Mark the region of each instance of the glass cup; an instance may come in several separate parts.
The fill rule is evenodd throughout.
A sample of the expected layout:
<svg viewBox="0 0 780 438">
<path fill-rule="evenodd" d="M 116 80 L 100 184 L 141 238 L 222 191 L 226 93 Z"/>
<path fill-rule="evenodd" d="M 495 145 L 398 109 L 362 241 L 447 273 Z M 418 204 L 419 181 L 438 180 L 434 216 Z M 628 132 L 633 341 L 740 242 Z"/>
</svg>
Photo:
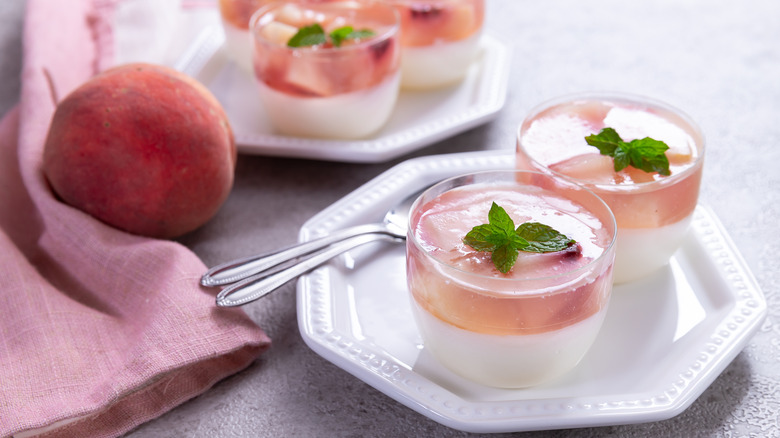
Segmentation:
<svg viewBox="0 0 780 438">
<path fill-rule="evenodd" d="M 512 388 L 532 386 L 561 376 L 577 365 L 593 343 L 605 317 L 612 288 L 612 271 L 616 226 L 613 215 L 605 203 L 589 190 L 570 181 L 538 172 L 512 171 L 492 171 L 469 174 L 446 180 L 430 188 L 417 199 L 411 209 L 407 240 L 407 279 L 413 313 L 426 349 L 446 367 L 461 376 L 486 386 Z M 472 227 L 488 222 L 488 212 L 493 202 L 504 208 L 518 227 L 523 222 L 539 222 L 552 227 L 578 242 L 561 251 L 546 253 L 520 252 L 514 266 L 504 275 L 496 269 L 488 252 L 478 252 L 461 241 Z"/>
<path fill-rule="evenodd" d="M 703 166 L 704 138 L 698 126 L 681 111 L 666 104 L 644 97 L 624 94 L 591 93 L 567 96 L 547 102 L 532 110 L 520 126 L 517 136 L 517 169 L 536 170 L 566 176 L 591 189 L 611 207 L 619 226 L 614 278 L 616 283 L 634 281 L 650 274 L 667 264 L 687 233 L 698 198 Z M 616 173 L 612 158 L 600 154 L 598 149 L 586 143 L 585 136 L 598 133 L 605 127 L 612 127 L 625 142 L 648 137 L 664 142 L 670 147 L 665 153 L 669 161 L 671 174 L 667 176 L 646 172 L 630 166 Z"/>
<path fill-rule="evenodd" d="M 254 70 L 261 100 L 275 129 L 282 134 L 305 137 L 351 139 L 369 136 L 379 130 L 389 119 L 398 96 L 400 79 L 400 47 L 399 38 L 400 22 L 397 11 L 386 3 L 363 1 L 350 1 L 301 3 L 288 2 L 270 4 L 257 11 L 250 20 L 250 32 L 252 36 Z M 334 30 L 350 26 L 356 30 L 371 30 L 373 35 L 355 39 L 345 39 L 339 47 L 329 42 L 307 47 L 288 47 L 287 42 L 299 29 L 319 23 L 327 36 Z"/>
<path fill-rule="evenodd" d="M 397 8 L 400 14 L 402 31 L 402 89 L 430 89 L 455 84 L 464 78 L 470 66 L 478 56 L 479 44 L 483 26 L 485 5 L 484 0 L 385 0 Z"/>
</svg>

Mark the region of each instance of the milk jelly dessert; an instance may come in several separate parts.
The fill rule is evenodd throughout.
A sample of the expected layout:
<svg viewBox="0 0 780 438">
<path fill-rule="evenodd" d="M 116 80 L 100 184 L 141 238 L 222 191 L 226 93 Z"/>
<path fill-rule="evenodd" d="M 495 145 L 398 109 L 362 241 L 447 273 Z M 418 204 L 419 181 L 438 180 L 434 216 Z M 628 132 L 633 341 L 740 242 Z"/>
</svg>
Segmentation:
<svg viewBox="0 0 780 438">
<path fill-rule="evenodd" d="M 250 20 L 253 48 L 254 71 L 257 80 L 260 98 L 273 125 L 282 134 L 309 137 L 332 138 L 358 138 L 368 136 L 381 128 L 390 117 L 398 96 L 400 80 L 400 53 L 399 34 L 400 24 L 397 12 L 389 4 L 367 1 L 341 1 L 312 3 L 273 3 L 257 11 Z"/>
<path fill-rule="evenodd" d="M 542 169 L 567 176 L 588 187 L 601 197 L 612 209 L 618 225 L 618 238 L 614 278 L 617 283 L 639 279 L 666 265 L 686 235 L 698 198 L 703 165 L 704 139 L 697 125 L 681 112 L 665 104 L 638 96 L 589 94 L 568 97 L 544 104 L 530 114 L 522 124 L 518 132 L 517 164 L 519 169 Z"/>
<path fill-rule="evenodd" d="M 611 293 L 616 227 L 612 213 L 603 201 L 588 190 L 574 183 L 536 172 L 495 171 L 470 174 L 441 182 L 424 193 L 412 206 L 407 239 L 407 278 L 413 313 L 425 347 L 446 367 L 463 377 L 484 385 L 509 388 L 527 387 L 551 380 L 574 368 L 594 342 L 606 314 Z"/>
<path fill-rule="evenodd" d="M 385 0 L 397 8 L 400 14 L 402 30 L 402 89 L 429 89 L 453 84 L 463 79 L 478 54 L 484 18 L 484 0 Z"/>
</svg>

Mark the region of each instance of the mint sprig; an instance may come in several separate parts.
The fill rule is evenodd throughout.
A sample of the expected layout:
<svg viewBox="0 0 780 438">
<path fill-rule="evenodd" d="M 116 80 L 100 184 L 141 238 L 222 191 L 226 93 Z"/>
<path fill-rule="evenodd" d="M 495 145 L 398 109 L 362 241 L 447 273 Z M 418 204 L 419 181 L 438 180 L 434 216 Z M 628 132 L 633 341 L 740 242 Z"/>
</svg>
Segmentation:
<svg viewBox="0 0 780 438">
<path fill-rule="evenodd" d="M 343 41 L 347 40 L 351 40 L 362 39 L 368 38 L 374 35 L 373 31 L 369 29 L 354 30 L 352 26 L 345 26 L 334 30 L 330 33 L 330 37 L 332 42 L 335 47 L 340 47 Z"/>
<path fill-rule="evenodd" d="M 326 44 L 329 40 L 334 47 L 340 47 L 344 41 L 349 40 L 368 38 L 375 34 L 372 30 L 368 29 L 354 30 L 353 26 L 345 26 L 335 29 L 326 35 L 325 31 L 318 22 L 314 24 L 300 28 L 292 38 L 288 41 L 287 45 L 294 48 L 312 46 Z"/>
<path fill-rule="evenodd" d="M 669 162 L 664 152 L 670 148 L 666 143 L 647 137 L 626 142 L 621 139 L 619 135 L 613 128 L 605 127 L 597 134 L 593 134 L 585 137 L 586 143 L 599 149 L 601 155 L 610 156 L 614 161 L 614 170 L 617 172 L 631 166 L 649 173 L 656 172 L 665 176 L 670 175 Z"/>
<path fill-rule="evenodd" d="M 503 208 L 493 202 L 488 215 L 489 223 L 476 226 L 464 237 L 463 242 L 477 251 L 491 252 L 491 259 L 498 270 L 503 273 L 507 273 L 514 266 L 520 251 L 543 253 L 562 251 L 577 242 L 549 226 L 536 222 L 526 222 L 515 228 L 513 221 Z"/>
<path fill-rule="evenodd" d="M 324 30 L 324 29 L 317 23 L 300 28 L 295 35 L 290 38 L 287 44 L 290 47 L 299 47 L 312 46 L 326 43 L 327 41 Z"/>
</svg>

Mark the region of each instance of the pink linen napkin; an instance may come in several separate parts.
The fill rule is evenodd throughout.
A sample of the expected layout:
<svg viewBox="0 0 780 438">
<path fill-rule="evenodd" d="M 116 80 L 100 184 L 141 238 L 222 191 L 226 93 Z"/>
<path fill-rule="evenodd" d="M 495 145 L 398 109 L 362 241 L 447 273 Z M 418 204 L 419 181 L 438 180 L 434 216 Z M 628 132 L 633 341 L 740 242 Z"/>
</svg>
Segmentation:
<svg viewBox="0 0 780 438">
<path fill-rule="evenodd" d="M 43 144 L 55 105 L 52 98 L 61 98 L 98 71 L 112 65 L 112 15 L 117 2 L 101 0 L 27 0 L 21 103 L 0 122 L 0 436 L 43 436 L 96 437 L 120 435 L 210 388 L 215 382 L 248 366 L 256 357 L 268 348 L 270 340 L 242 311 L 215 308 L 213 292 L 200 287 L 197 281 L 206 268 L 190 250 L 175 242 L 145 238 L 118 231 L 55 199 L 41 171 Z"/>
</svg>

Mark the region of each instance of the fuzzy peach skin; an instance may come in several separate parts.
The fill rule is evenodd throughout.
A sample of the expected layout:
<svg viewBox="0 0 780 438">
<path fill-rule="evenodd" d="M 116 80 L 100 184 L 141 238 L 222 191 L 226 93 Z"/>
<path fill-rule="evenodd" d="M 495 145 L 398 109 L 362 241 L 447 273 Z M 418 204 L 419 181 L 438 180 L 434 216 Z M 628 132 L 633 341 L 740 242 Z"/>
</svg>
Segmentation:
<svg viewBox="0 0 780 438">
<path fill-rule="evenodd" d="M 63 201 L 114 227 L 139 235 L 161 238 L 176 237 L 198 228 L 215 215 L 232 188 L 237 154 L 233 133 L 226 114 L 218 101 L 202 84 L 182 73 L 164 66 L 137 63 L 119 66 L 102 72 L 81 85 L 58 104 L 49 129 L 43 156 L 43 171 L 52 188 Z"/>
</svg>

